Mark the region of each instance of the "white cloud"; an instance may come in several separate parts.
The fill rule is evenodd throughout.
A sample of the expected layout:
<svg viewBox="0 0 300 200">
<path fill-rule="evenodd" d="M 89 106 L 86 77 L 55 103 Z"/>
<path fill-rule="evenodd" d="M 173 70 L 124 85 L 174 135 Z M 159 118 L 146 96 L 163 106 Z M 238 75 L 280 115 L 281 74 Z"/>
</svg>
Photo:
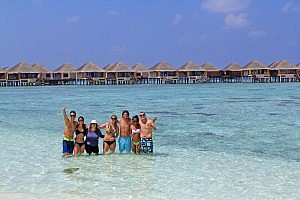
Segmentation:
<svg viewBox="0 0 300 200">
<path fill-rule="evenodd" d="M 249 37 L 254 37 L 257 38 L 264 37 L 268 34 L 263 30 L 258 30 L 254 31 L 255 30 L 251 31 L 248 33 Z"/>
<path fill-rule="evenodd" d="M 111 16 L 115 16 L 119 15 L 119 12 L 115 10 L 111 10 L 106 13 Z"/>
<path fill-rule="evenodd" d="M 201 8 L 210 12 L 218 12 L 223 13 L 234 12 L 238 12 L 244 9 L 250 4 L 250 0 L 206 0 L 202 3 Z"/>
<path fill-rule="evenodd" d="M 247 15 L 248 14 L 243 13 L 238 15 L 235 15 L 231 13 L 226 16 L 224 21 L 227 28 L 242 28 L 248 26 L 249 24 L 248 20 L 246 19 Z"/>
<path fill-rule="evenodd" d="M 293 3 L 293 2 L 289 2 L 285 4 L 282 9 L 283 12 L 299 12 L 300 10 L 300 6 Z"/>
<path fill-rule="evenodd" d="M 67 17 L 66 20 L 66 22 L 73 23 L 79 22 L 80 21 L 80 17 L 78 16 L 70 16 L 72 17 Z"/>
<path fill-rule="evenodd" d="M 175 26 L 179 24 L 182 20 L 183 16 L 182 18 L 182 15 L 178 14 L 177 13 L 173 21 L 173 25 Z"/>
</svg>

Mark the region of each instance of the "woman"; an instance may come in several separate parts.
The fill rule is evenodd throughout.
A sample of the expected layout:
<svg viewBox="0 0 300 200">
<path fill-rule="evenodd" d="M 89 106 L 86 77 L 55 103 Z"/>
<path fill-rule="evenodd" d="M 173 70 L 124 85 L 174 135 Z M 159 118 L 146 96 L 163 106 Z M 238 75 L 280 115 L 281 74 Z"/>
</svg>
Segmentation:
<svg viewBox="0 0 300 200">
<path fill-rule="evenodd" d="M 140 135 L 141 131 L 141 127 L 139 123 L 139 117 L 136 115 L 132 117 L 132 125 L 130 126 L 132 142 L 131 143 L 132 152 L 136 154 L 140 154 L 141 145 L 140 142 L 141 138 Z"/>
<path fill-rule="evenodd" d="M 116 138 L 118 137 L 119 133 L 119 128 L 117 124 L 117 117 L 116 115 L 112 115 L 110 121 L 106 123 L 99 127 L 102 128 L 106 128 L 106 133 L 104 137 L 103 146 L 103 154 L 106 154 L 110 149 L 111 153 L 114 153 L 116 146 Z"/>
<path fill-rule="evenodd" d="M 85 149 L 88 154 L 91 155 L 91 153 L 99 154 L 99 148 L 98 144 L 99 142 L 99 138 L 103 138 L 104 137 L 101 132 L 99 128 L 96 120 L 91 120 L 90 125 L 87 132 L 86 137 Z"/>
<path fill-rule="evenodd" d="M 86 125 L 84 123 L 84 119 L 81 115 L 79 118 L 78 116 L 78 125 L 77 125 L 75 133 L 76 135 L 74 149 L 74 154 L 75 156 L 83 154 L 84 152 L 85 147 L 84 138 L 86 136 L 87 130 Z"/>
</svg>

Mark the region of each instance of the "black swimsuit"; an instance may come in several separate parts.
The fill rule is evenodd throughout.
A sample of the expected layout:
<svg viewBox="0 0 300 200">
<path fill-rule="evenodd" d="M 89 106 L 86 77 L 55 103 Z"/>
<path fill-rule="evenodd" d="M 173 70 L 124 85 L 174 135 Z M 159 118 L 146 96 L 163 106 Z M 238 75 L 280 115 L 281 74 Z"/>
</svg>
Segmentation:
<svg viewBox="0 0 300 200">
<path fill-rule="evenodd" d="M 85 137 L 86 133 L 86 129 L 85 128 L 82 132 L 77 129 L 76 130 L 76 136 L 79 134 L 83 134 Z M 81 147 L 81 146 L 85 144 L 84 142 L 80 143 L 81 142 L 74 142 L 77 144 Z M 76 138 L 75 139 L 76 141 Z"/>
<path fill-rule="evenodd" d="M 113 140 L 115 141 L 103 141 L 110 146 L 111 145 L 115 143 L 117 141 Z"/>
</svg>

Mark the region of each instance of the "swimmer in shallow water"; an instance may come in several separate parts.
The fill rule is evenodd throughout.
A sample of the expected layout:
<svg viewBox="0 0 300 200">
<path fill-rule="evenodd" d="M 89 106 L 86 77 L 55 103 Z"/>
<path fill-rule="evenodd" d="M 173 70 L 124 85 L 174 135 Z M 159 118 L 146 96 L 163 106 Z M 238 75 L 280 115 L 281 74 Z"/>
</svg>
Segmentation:
<svg viewBox="0 0 300 200">
<path fill-rule="evenodd" d="M 148 154 L 153 154 L 153 147 L 152 132 L 156 130 L 156 125 L 153 123 L 155 122 L 157 118 L 155 118 L 152 120 L 146 117 L 146 113 L 142 111 L 141 113 L 140 111 L 140 117 L 141 119 L 139 123 L 141 127 L 141 135 L 140 133 L 141 139 L 141 153 Z"/>
<path fill-rule="evenodd" d="M 139 119 L 137 115 L 136 115 L 132 117 L 132 125 L 130 126 L 131 134 L 132 132 L 131 137 L 132 138 L 131 145 L 132 152 L 136 154 L 140 154 L 141 145 L 140 142 L 141 138 L 140 135 L 141 131 L 141 127 L 139 123 Z"/>
<path fill-rule="evenodd" d="M 99 128 L 105 128 L 106 130 L 106 134 L 104 135 L 103 146 L 103 154 L 107 154 L 110 150 L 111 153 L 113 153 L 115 152 L 116 144 L 116 138 L 118 138 L 119 134 L 119 128 L 117 124 L 117 117 L 116 115 L 112 115 L 110 121 L 100 126 Z"/>
</svg>

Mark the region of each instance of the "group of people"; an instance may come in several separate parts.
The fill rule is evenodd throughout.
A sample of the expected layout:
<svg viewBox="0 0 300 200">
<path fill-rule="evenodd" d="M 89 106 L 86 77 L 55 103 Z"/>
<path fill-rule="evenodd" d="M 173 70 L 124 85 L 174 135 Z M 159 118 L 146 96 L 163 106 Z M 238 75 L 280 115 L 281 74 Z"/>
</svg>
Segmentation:
<svg viewBox="0 0 300 200">
<path fill-rule="evenodd" d="M 96 120 L 91 120 L 91 121 L 88 127 L 84 121 L 84 117 L 80 116 L 76 119 L 76 111 L 70 111 L 70 115 L 68 118 L 66 111 L 66 106 L 62 107 L 64 122 L 63 153 L 65 157 L 74 153 L 75 156 L 83 154 L 86 151 L 90 156 L 92 153 L 99 154 L 99 138 L 103 138 L 103 154 L 114 153 L 116 148 L 116 141 L 118 138 L 119 150 L 122 154 L 124 151 L 128 153 L 132 152 L 136 154 L 144 153 L 145 154 L 153 154 L 153 147 L 152 132 L 156 130 L 156 124 L 155 126 L 156 116 L 153 120 L 147 117 L 145 112 L 140 112 L 139 117 L 137 114 L 131 118 L 129 117 L 129 113 L 126 109 L 122 113 L 122 118 L 118 119 L 116 115 L 112 115 L 109 121 L 101 125 L 100 126 Z M 103 135 L 100 129 L 105 129 L 105 134 Z"/>
</svg>

